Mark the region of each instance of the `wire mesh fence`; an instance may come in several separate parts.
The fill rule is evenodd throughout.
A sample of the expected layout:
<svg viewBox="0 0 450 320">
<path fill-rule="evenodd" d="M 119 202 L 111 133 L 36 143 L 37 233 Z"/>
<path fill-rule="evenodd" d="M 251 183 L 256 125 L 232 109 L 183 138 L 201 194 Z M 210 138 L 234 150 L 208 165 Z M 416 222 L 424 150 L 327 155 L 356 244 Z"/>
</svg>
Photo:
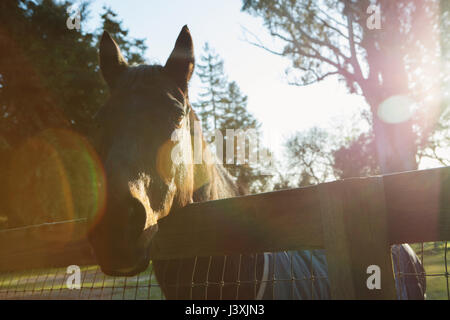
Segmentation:
<svg viewBox="0 0 450 320">
<path fill-rule="evenodd" d="M 449 277 L 450 277 L 449 270 L 449 254 L 450 256 L 448 241 L 441 241 L 439 242 L 432 242 L 413 244 L 411 246 L 419 257 L 423 264 L 425 271 L 424 273 L 416 274 L 409 274 L 400 272 L 396 275 L 401 280 L 406 276 L 422 276 L 426 278 L 426 299 L 433 300 L 450 300 Z"/>
<path fill-rule="evenodd" d="M 103 274 L 98 266 L 84 266 L 80 267 L 81 273 L 81 283 L 80 289 L 69 289 L 68 282 L 71 273 L 68 273 L 66 268 L 48 269 L 35 270 L 7 273 L 0 275 L 0 299 L 25 299 L 29 300 L 40 299 L 58 299 L 69 300 L 73 299 L 96 300 L 107 300 L 164 299 L 161 291 L 152 271 L 151 265 L 145 272 L 133 277 L 110 277 Z"/>
<path fill-rule="evenodd" d="M 176 298 L 222 298 L 231 296 L 235 299 L 257 298 L 262 299 L 320 299 L 324 283 L 327 281 L 326 270 L 317 270 L 317 265 L 314 261 L 315 257 L 311 254 L 309 272 L 301 275 L 295 271 L 295 260 L 291 252 L 284 252 L 283 255 L 274 255 L 279 258 L 287 259 L 288 263 L 284 270 L 277 270 L 277 258 L 265 261 L 269 265 L 259 271 L 257 267 L 258 261 L 264 261 L 264 254 L 254 254 L 254 264 L 246 272 L 251 275 L 246 277 L 242 268 L 243 256 L 239 254 L 239 265 L 237 277 L 231 280 L 224 277 L 227 257 L 221 257 L 224 267 L 222 277 L 213 277 L 206 268 L 206 276 L 201 279 L 194 276 L 196 268 L 200 268 L 199 260 L 195 257 L 193 269 L 189 269 L 192 278 L 188 281 L 182 281 L 176 278 L 166 283 L 168 290 L 174 289 L 177 294 Z M 154 265 L 150 264 L 147 270 L 134 277 L 112 277 L 104 275 L 98 266 L 81 266 L 81 289 L 68 289 L 67 282 L 70 275 L 66 268 L 33 270 L 0 274 L 0 299 L 84 299 L 103 300 L 166 299 L 155 277 Z M 449 258 L 448 242 L 432 242 L 411 245 L 423 263 L 425 272 L 411 273 L 396 271 L 395 277 L 400 283 L 409 277 L 426 277 L 426 299 L 434 300 L 439 299 L 450 299 L 448 262 Z M 174 264 L 167 263 L 165 268 L 175 268 L 175 274 L 182 272 L 184 267 L 182 263 Z M 214 262 L 211 257 L 204 259 L 209 269 Z"/>
</svg>

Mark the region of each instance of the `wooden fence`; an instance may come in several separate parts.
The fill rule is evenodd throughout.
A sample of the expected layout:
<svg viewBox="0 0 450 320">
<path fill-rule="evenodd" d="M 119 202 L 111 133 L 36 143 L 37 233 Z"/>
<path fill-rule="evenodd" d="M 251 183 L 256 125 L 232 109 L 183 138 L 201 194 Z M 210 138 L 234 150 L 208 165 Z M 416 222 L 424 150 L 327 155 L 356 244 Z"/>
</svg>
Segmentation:
<svg viewBox="0 0 450 320">
<path fill-rule="evenodd" d="M 159 221 L 159 230 L 152 244 L 151 254 L 153 259 L 165 259 L 187 257 L 322 248 L 326 248 L 332 299 L 396 299 L 393 269 L 389 245 L 395 244 L 450 240 L 450 167 L 444 168 L 407 172 L 375 177 L 347 179 L 308 187 L 192 204 Z M 0 231 L 0 272 L 14 270 L 50 267 L 65 267 L 72 264 L 83 265 L 96 263 L 85 237 L 88 226 L 86 220 L 54 223 Z M 366 285 L 367 269 L 371 265 L 378 265 L 381 270 L 381 289 L 369 290 Z"/>
</svg>

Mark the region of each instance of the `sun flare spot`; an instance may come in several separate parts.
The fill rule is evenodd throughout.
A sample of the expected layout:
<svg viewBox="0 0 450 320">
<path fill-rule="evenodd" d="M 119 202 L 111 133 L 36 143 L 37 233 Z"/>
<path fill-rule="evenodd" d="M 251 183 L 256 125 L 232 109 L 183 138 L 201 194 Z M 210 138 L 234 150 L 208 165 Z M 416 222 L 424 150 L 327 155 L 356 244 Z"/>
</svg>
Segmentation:
<svg viewBox="0 0 450 320">
<path fill-rule="evenodd" d="M 416 109 L 416 105 L 415 101 L 408 97 L 400 95 L 390 97 L 382 102 L 378 107 L 377 115 L 379 119 L 386 123 L 392 124 L 396 124 L 405 122 L 411 119 Z"/>
<path fill-rule="evenodd" d="M 10 173 L 8 181 L 10 193 L 8 197 L 12 207 L 15 211 L 15 215 L 23 225 L 37 224 L 92 217 L 100 214 L 104 205 L 106 193 L 106 185 L 103 170 L 95 152 L 85 138 L 69 130 L 55 129 L 48 129 L 29 139 L 18 148 L 13 155 L 10 165 Z M 67 241 L 71 238 L 71 234 L 67 234 Z"/>
</svg>

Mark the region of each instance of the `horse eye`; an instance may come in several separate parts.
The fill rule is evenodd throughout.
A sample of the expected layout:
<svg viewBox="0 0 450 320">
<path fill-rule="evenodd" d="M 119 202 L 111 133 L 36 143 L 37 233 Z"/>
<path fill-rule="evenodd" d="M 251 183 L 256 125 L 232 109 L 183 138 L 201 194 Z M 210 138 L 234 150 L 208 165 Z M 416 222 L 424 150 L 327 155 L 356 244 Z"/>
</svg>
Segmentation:
<svg viewBox="0 0 450 320">
<path fill-rule="evenodd" d="M 179 128 L 181 127 L 183 119 L 184 119 L 185 115 L 186 115 L 184 111 L 180 109 L 181 110 L 177 110 L 174 114 L 174 118 L 173 119 L 176 127 Z"/>
</svg>

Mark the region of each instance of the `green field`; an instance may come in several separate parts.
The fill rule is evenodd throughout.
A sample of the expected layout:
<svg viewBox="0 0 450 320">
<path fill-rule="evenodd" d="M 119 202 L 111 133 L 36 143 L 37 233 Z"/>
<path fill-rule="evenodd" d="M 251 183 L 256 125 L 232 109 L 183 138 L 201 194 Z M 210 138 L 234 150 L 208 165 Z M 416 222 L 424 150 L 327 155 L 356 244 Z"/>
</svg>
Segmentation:
<svg viewBox="0 0 450 320">
<path fill-rule="evenodd" d="M 153 299 L 162 299 L 164 298 L 153 273 L 151 265 L 146 271 L 134 277 L 112 277 L 106 276 L 100 271 L 98 266 L 89 266 L 81 267 L 81 290 L 74 289 L 72 290 L 67 289 L 67 283 L 68 275 L 65 268 L 40 270 L 34 270 L 25 272 L 5 274 L 0 275 L 0 299 L 110 299 L 114 300 Z"/>
<path fill-rule="evenodd" d="M 434 300 L 445 300 L 449 299 L 447 286 L 449 283 L 450 279 L 445 276 L 446 272 L 445 265 L 445 242 L 432 242 L 423 244 L 423 255 L 422 252 L 422 246 L 419 244 L 415 244 L 411 245 L 421 259 L 423 256 L 423 261 L 427 278 L 426 276 L 427 291 L 426 289 L 427 299 Z M 447 250 L 447 264 L 448 268 L 447 272 L 450 272 L 450 243 Z"/>
</svg>

